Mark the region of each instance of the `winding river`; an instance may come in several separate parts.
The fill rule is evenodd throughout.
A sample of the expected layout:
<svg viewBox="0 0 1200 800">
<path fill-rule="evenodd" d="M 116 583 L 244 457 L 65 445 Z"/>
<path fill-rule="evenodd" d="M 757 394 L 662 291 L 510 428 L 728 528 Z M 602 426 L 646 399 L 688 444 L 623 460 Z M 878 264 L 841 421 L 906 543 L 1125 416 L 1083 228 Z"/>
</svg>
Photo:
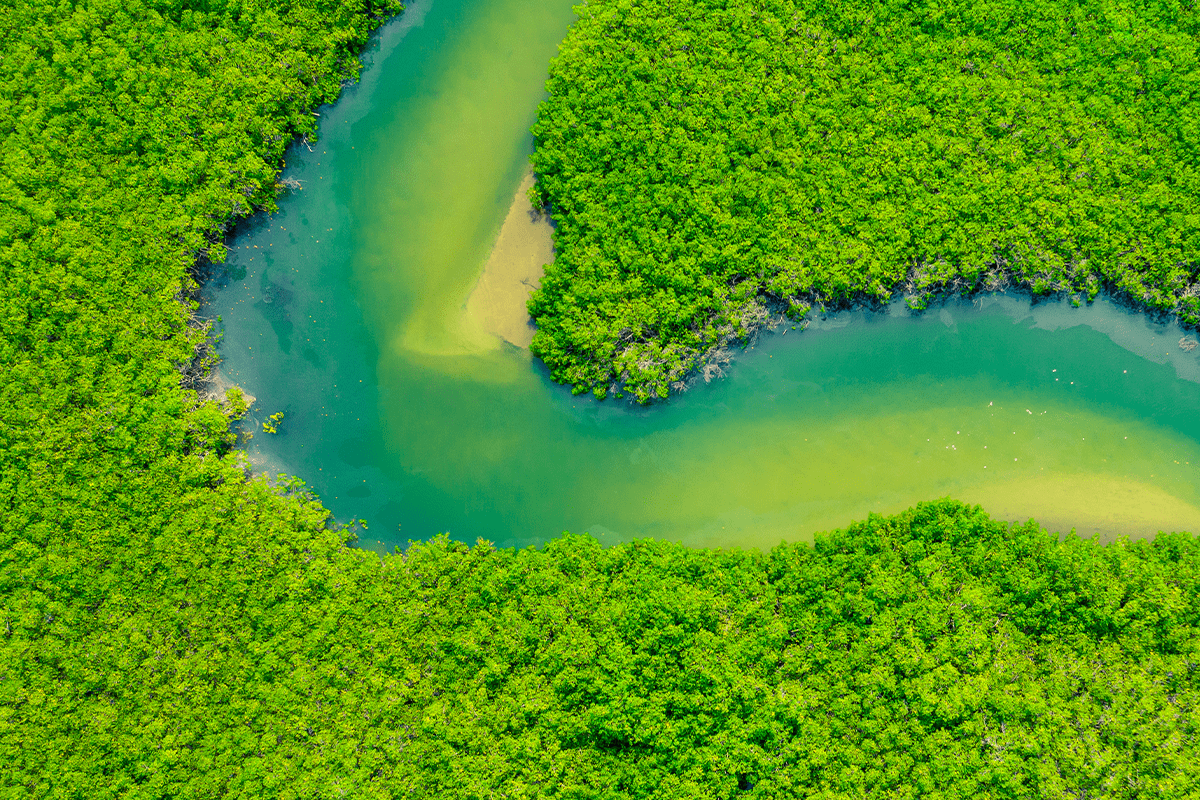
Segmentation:
<svg viewBox="0 0 1200 800">
<path fill-rule="evenodd" d="M 605 543 L 645 536 L 713 546 L 767 546 L 945 495 L 977 503 L 1004 519 L 1036 518 L 1049 528 L 1109 536 L 1200 528 L 1200 352 L 1180 349 L 1181 332 L 1103 301 L 1081 308 L 1003 296 L 951 303 L 923 314 L 850 312 L 760 338 L 719 380 L 649 409 L 570 395 L 520 345 L 520 326 L 500 331 L 479 280 L 507 217 L 520 225 L 499 239 L 521 249 L 522 224 L 515 197 L 525 175 L 536 105 L 543 95 L 546 66 L 574 17 L 569 0 L 517 4 L 514 0 L 415 0 L 403 17 L 387 25 L 366 57 L 362 79 L 337 105 L 322 109 L 320 142 L 292 149 L 284 176 L 303 186 L 281 202 L 279 214 L 253 219 L 235 236 L 223 274 L 206 288 L 207 309 L 222 331 L 220 380 L 235 382 L 258 399 L 247 421 L 247 451 L 259 471 L 300 475 L 340 519 L 366 518 L 363 545 L 384 549 L 445 530 L 460 539 L 488 538 L 500 546 L 536 544 L 565 530 L 591 533 Z M 268 413 L 286 414 L 275 435 L 261 430 Z"/>
</svg>

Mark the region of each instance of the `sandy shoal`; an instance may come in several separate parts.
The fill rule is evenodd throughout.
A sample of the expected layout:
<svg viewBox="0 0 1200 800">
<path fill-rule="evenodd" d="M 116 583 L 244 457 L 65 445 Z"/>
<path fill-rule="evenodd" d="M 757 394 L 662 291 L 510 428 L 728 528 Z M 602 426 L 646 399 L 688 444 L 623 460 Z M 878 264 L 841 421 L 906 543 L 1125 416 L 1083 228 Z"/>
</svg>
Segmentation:
<svg viewBox="0 0 1200 800">
<path fill-rule="evenodd" d="M 1110 541 L 1121 535 L 1137 538 L 1151 537 L 1161 531 L 1200 530 L 1200 509 L 1153 484 L 1129 478 L 1081 474 L 1077 475 L 1057 475 L 1001 482 L 956 492 L 954 496 L 967 502 L 980 504 L 993 518 L 1023 522 L 1032 518 L 1048 530 L 1064 533 L 1072 529 L 1085 538 L 1097 535 L 1104 541 Z"/>
<path fill-rule="evenodd" d="M 545 265 L 554 259 L 552 227 L 547 217 L 534 210 L 528 198 L 528 192 L 534 182 L 533 172 L 528 172 L 517 191 L 481 276 L 466 305 L 467 313 L 487 331 L 518 347 L 528 348 L 535 330 L 526 308 L 529 295 L 538 285 Z"/>
</svg>

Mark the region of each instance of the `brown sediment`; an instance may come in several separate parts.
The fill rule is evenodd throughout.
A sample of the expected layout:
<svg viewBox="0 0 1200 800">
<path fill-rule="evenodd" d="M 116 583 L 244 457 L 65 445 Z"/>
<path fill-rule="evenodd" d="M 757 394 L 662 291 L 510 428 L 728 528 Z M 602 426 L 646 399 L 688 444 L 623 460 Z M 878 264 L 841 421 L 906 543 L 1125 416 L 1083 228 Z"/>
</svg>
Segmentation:
<svg viewBox="0 0 1200 800">
<path fill-rule="evenodd" d="M 223 404 L 226 400 L 226 393 L 231 388 L 237 388 L 241 393 L 243 399 L 249 407 L 258 399 L 253 395 L 249 394 L 246 390 L 234 383 L 220 370 L 214 369 L 204 380 L 198 394 L 201 399 L 216 401 Z"/>
<path fill-rule="evenodd" d="M 485 330 L 519 347 L 528 348 L 535 329 L 526 307 L 530 293 L 538 286 L 545 265 L 553 260 L 552 228 L 548 219 L 534 210 L 528 198 L 528 191 L 534 183 L 533 173 L 528 172 L 517 191 L 479 281 L 467 301 L 466 310 Z"/>
</svg>

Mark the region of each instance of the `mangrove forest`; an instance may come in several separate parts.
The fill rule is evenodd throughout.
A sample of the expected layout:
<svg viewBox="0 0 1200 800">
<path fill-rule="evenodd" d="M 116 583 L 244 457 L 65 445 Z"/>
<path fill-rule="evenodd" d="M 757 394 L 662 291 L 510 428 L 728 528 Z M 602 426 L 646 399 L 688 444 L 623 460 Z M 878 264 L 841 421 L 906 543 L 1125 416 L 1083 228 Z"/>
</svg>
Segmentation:
<svg viewBox="0 0 1200 800">
<path fill-rule="evenodd" d="M 302 313 L 281 257 L 286 227 L 363 220 L 318 193 L 338 176 L 315 171 L 335 134 L 355 151 L 384 146 L 369 127 L 329 130 L 330 106 L 354 91 L 389 24 L 442 43 L 477 16 L 502 31 L 521 9 L 472 0 L 159 0 L 5 0 L 0 5 L 0 799 L 641 798 L 1195 798 L 1200 796 L 1200 539 L 1168 526 L 1154 536 L 1090 537 L 990 514 L 980 505 L 936 494 L 810 532 L 776 527 L 742 546 L 692 546 L 649 536 L 648 528 L 500 531 L 521 507 L 601 496 L 721 530 L 735 524 L 702 503 L 722 491 L 724 452 L 704 439 L 675 462 L 669 453 L 681 390 L 719 373 L 766 329 L 796 330 L 841 308 L 883 309 L 900 297 L 944 338 L 959 324 L 941 298 L 1013 291 L 1085 304 L 1108 298 L 1172 324 L 1200 325 L 1200 110 L 1200 15 L 1181 1 L 595 0 L 545 16 L 542 34 L 567 25 L 540 104 L 510 142 L 480 146 L 499 177 L 480 192 L 502 220 L 530 141 L 534 205 L 553 221 L 554 255 L 527 306 L 537 328 L 529 351 L 496 342 L 525 384 L 475 352 L 418 353 L 448 374 L 478 370 L 477 395 L 432 370 L 420 375 L 469 400 L 456 413 L 489 426 L 465 455 L 427 445 L 465 487 L 499 481 L 479 465 L 532 474 L 477 538 L 331 513 L 328 505 L 376 502 L 367 477 L 328 499 L 315 489 L 328 473 L 399 457 L 365 435 L 340 435 L 321 467 L 273 471 L 251 443 L 301 440 L 319 414 L 220 379 L 222 334 L 236 339 L 242 360 L 294 350 L 305 363 L 420 361 L 400 334 L 337 350 L 334 294 Z M 1081 463 L 1119 461 L 1130 436 L 1155 443 L 1130 487 L 1163 475 L 1187 485 L 1194 383 L 1154 361 L 1140 392 L 1170 401 L 1159 417 L 1183 420 L 1158 438 L 1117 414 L 1094 452 L 1079 424 L 1106 401 L 1083 395 L 1086 348 L 1064 348 L 1050 365 L 1020 354 L 1054 392 L 1080 384 L 1078 405 L 1016 407 L 1021 394 L 987 385 L 971 424 L 896 446 L 914 463 L 977 448 L 978 471 L 1025 468 L 1027 442 L 1069 436 Z M 476 400 L 509 392 L 531 407 L 535 390 L 554 403 L 528 427 L 581 463 L 609 424 L 626 426 L 597 471 L 610 483 L 569 495 L 527 463 L 504 461 L 520 410 Z M 816 508 L 836 481 L 859 484 L 876 510 L 904 495 L 884 472 L 856 471 L 802 449 L 828 431 L 789 431 L 785 444 L 820 477 L 802 481 L 754 456 L 734 469 Z M 416 383 L 393 392 L 371 370 L 334 400 L 368 395 L 391 425 L 453 430 Z M 447 129 L 467 125 L 478 70 L 428 90 L 414 68 L 409 105 L 380 103 L 396 119 L 449 108 Z M 205 292 L 224 281 L 270 332 L 251 339 L 204 310 Z M 718 479 L 687 492 L 621 483 L 621 472 L 652 461 L 667 476 L 695 466 Z M 864 405 L 843 404 L 808 372 L 785 383 L 833 418 L 897 397 L 864 383 Z M 729 435 L 762 451 L 779 442 L 783 416 Z M 1125 351 L 1093 373 L 1114 384 L 1147 359 Z M 484 222 L 429 237 L 447 248 L 490 235 Z M 476 507 L 429 477 L 447 507 Z M 1066 421 L 1051 435 L 1031 426 L 1054 411 Z M 354 313 L 386 319 L 365 290 Z M 275 224 L 281 246 L 243 239 Z M 377 508 L 417 506 L 407 487 Z M 759 512 L 751 495 L 730 501 L 737 513 Z M 532 45 L 515 37 L 496 46 L 519 55 Z M 484 180 L 459 147 L 465 181 Z M 1171 358 L 1196 348 L 1173 332 Z M 317 234 L 289 245 L 321 254 Z M 284 207 L 305 194 L 321 199 L 297 212 Z M 1066 468 L 1018 475 L 1028 486 Z M 313 166 L 301 179 L 286 170 L 293 159 Z M 368 265 L 389 281 L 398 261 Z M 416 144 L 412 164 L 433 162 Z"/>
</svg>

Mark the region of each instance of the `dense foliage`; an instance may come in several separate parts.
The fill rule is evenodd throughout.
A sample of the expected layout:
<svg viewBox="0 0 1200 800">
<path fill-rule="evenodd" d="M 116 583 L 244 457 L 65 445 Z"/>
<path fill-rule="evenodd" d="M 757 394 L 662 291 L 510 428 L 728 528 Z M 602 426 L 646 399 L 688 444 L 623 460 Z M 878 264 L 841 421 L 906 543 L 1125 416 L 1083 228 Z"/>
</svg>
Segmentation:
<svg viewBox="0 0 1200 800">
<path fill-rule="evenodd" d="M 414 681 L 408 697 L 420 709 L 416 737 L 397 772 L 418 796 L 679 797 L 931 797 L 964 798 L 1194 797 L 1200 782 L 1200 585 L 1200 542 L 1189 536 L 1164 535 L 1152 544 L 1101 546 L 1073 538 L 1061 543 L 1034 525 L 1010 529 L 974 509 L 943 500 L 889 519 L 877 517 L 806 544 L 782 545 L 767 554 L 695 550 L 650 541 L 603 549 L 587 538 L 560 538 L 539 551 L 501 552 L 437 542 L 415 548 L 387 573 L 403 603 L 411 671 L 427 677 Z"/>
<path fill-rule="evenodd" d="M 320 531 L 323 514 L 251 485 L 224 518 L 249 535 L 244 541 L 169 523 L 127 550 L 110 550 L 80 572 L 42 578 L 39 601 L 6 611 L 2 782 L 8 797 L 541 797 L 574 798 L 716 797 L 1193 798 L 1200 781 L 1200 542 L 1185 534 L 1108 547 L 990 521 L 982 512 L 946 501 L 769 552 L 722 552 L 647 541 L 606 548 L 587 537 L 564 537 L 538 549 L 500 551 L 438 539 L 385 559 L 342 547 L 338 536 Z"/>
<path fill-rule="evenodd" d="M 242 407 L 235 394 L 222 404 L 197 395 L 206 333 L 190 314 L 191 268 L 221 254 L 220 236 L 230 221 L 272 201 L 278 166 L 290 137 L 314 133 L 310 107 L 333 98 L 357 67 L 355 54 L 391 3 L 217 0 L 189 5 L 131 0 L 69 4 L 22 2 L 0 7 L 0 365 L 0 798 L 646 797 L 856 797 L 868 793 L 987 797 L 1187 797 L 1197 784 L 1197 632 L 1200 628 L 1200 544 L 1188 535 L 1106 547 L 993 523 L 979 511 L 944 501 L 765 554 L 695 550 L 647 541 L 607 549 L 579 536 L 518 553 L 437 540 L 385 559 L 353 549 L 299 483 L 248 480 L 227 425 Z"/>
<path fill-rule="evenodd" d="M 243 760 L 237 772 L 186 759 L 194 740 L 176 740 L 170 729 L 176 703 L 211 710 L 246 688 L 244 635 L 267 620 L 246 596 L 262 563 L 325 540 L 324 514 L 249 483 L 227 427 L 240 403 L 203 401 L 194 389 L 205 359 L 205 330 L 191 314 L 192 268 L 222 254 L 221 236 L 229 222 L 271 202 L 285 147 L 315 130 L 314 106 L 333 100 L 358 68 L 357 54 L 383 16 L 399 9 L 395 0 L 82 0 L 72 3 L 19 0 L 0 3 L 0 394 L 0 633 L 0 784 L 3 797 L 185 796 L 208 778 L 235 794 L 259 768 Z M 220 615 L 195 623 L 189 606 L 219 596 L 200 613 Z M 205 624 L 225 633 L 187 643 Z M 239 731 L 221 727 L 210 735 L 245 739 Z"/>
<path fill-rule="evenodd" d="M 918 310 L 937 292 L 1022 287 L 1036 294 L 1111 290 L 1138 305 L 1200 324 L 1200 124 L 1199 16 L 1193 5 L 1175 0 L 927 0 L 589 0 L 556 59 L 535 132 L 539 200 L 553 210 L 557 255 L 529 306 L 539 328 L 532 347 L 558 380 L 601 396 L 625 385 L 641 401 L 666 394 L 690 372 L 724 356 L 722 348 L 782 313 L 800 317 L 815 305 L 886 301 L 902 290 Z"/>
</svg>

